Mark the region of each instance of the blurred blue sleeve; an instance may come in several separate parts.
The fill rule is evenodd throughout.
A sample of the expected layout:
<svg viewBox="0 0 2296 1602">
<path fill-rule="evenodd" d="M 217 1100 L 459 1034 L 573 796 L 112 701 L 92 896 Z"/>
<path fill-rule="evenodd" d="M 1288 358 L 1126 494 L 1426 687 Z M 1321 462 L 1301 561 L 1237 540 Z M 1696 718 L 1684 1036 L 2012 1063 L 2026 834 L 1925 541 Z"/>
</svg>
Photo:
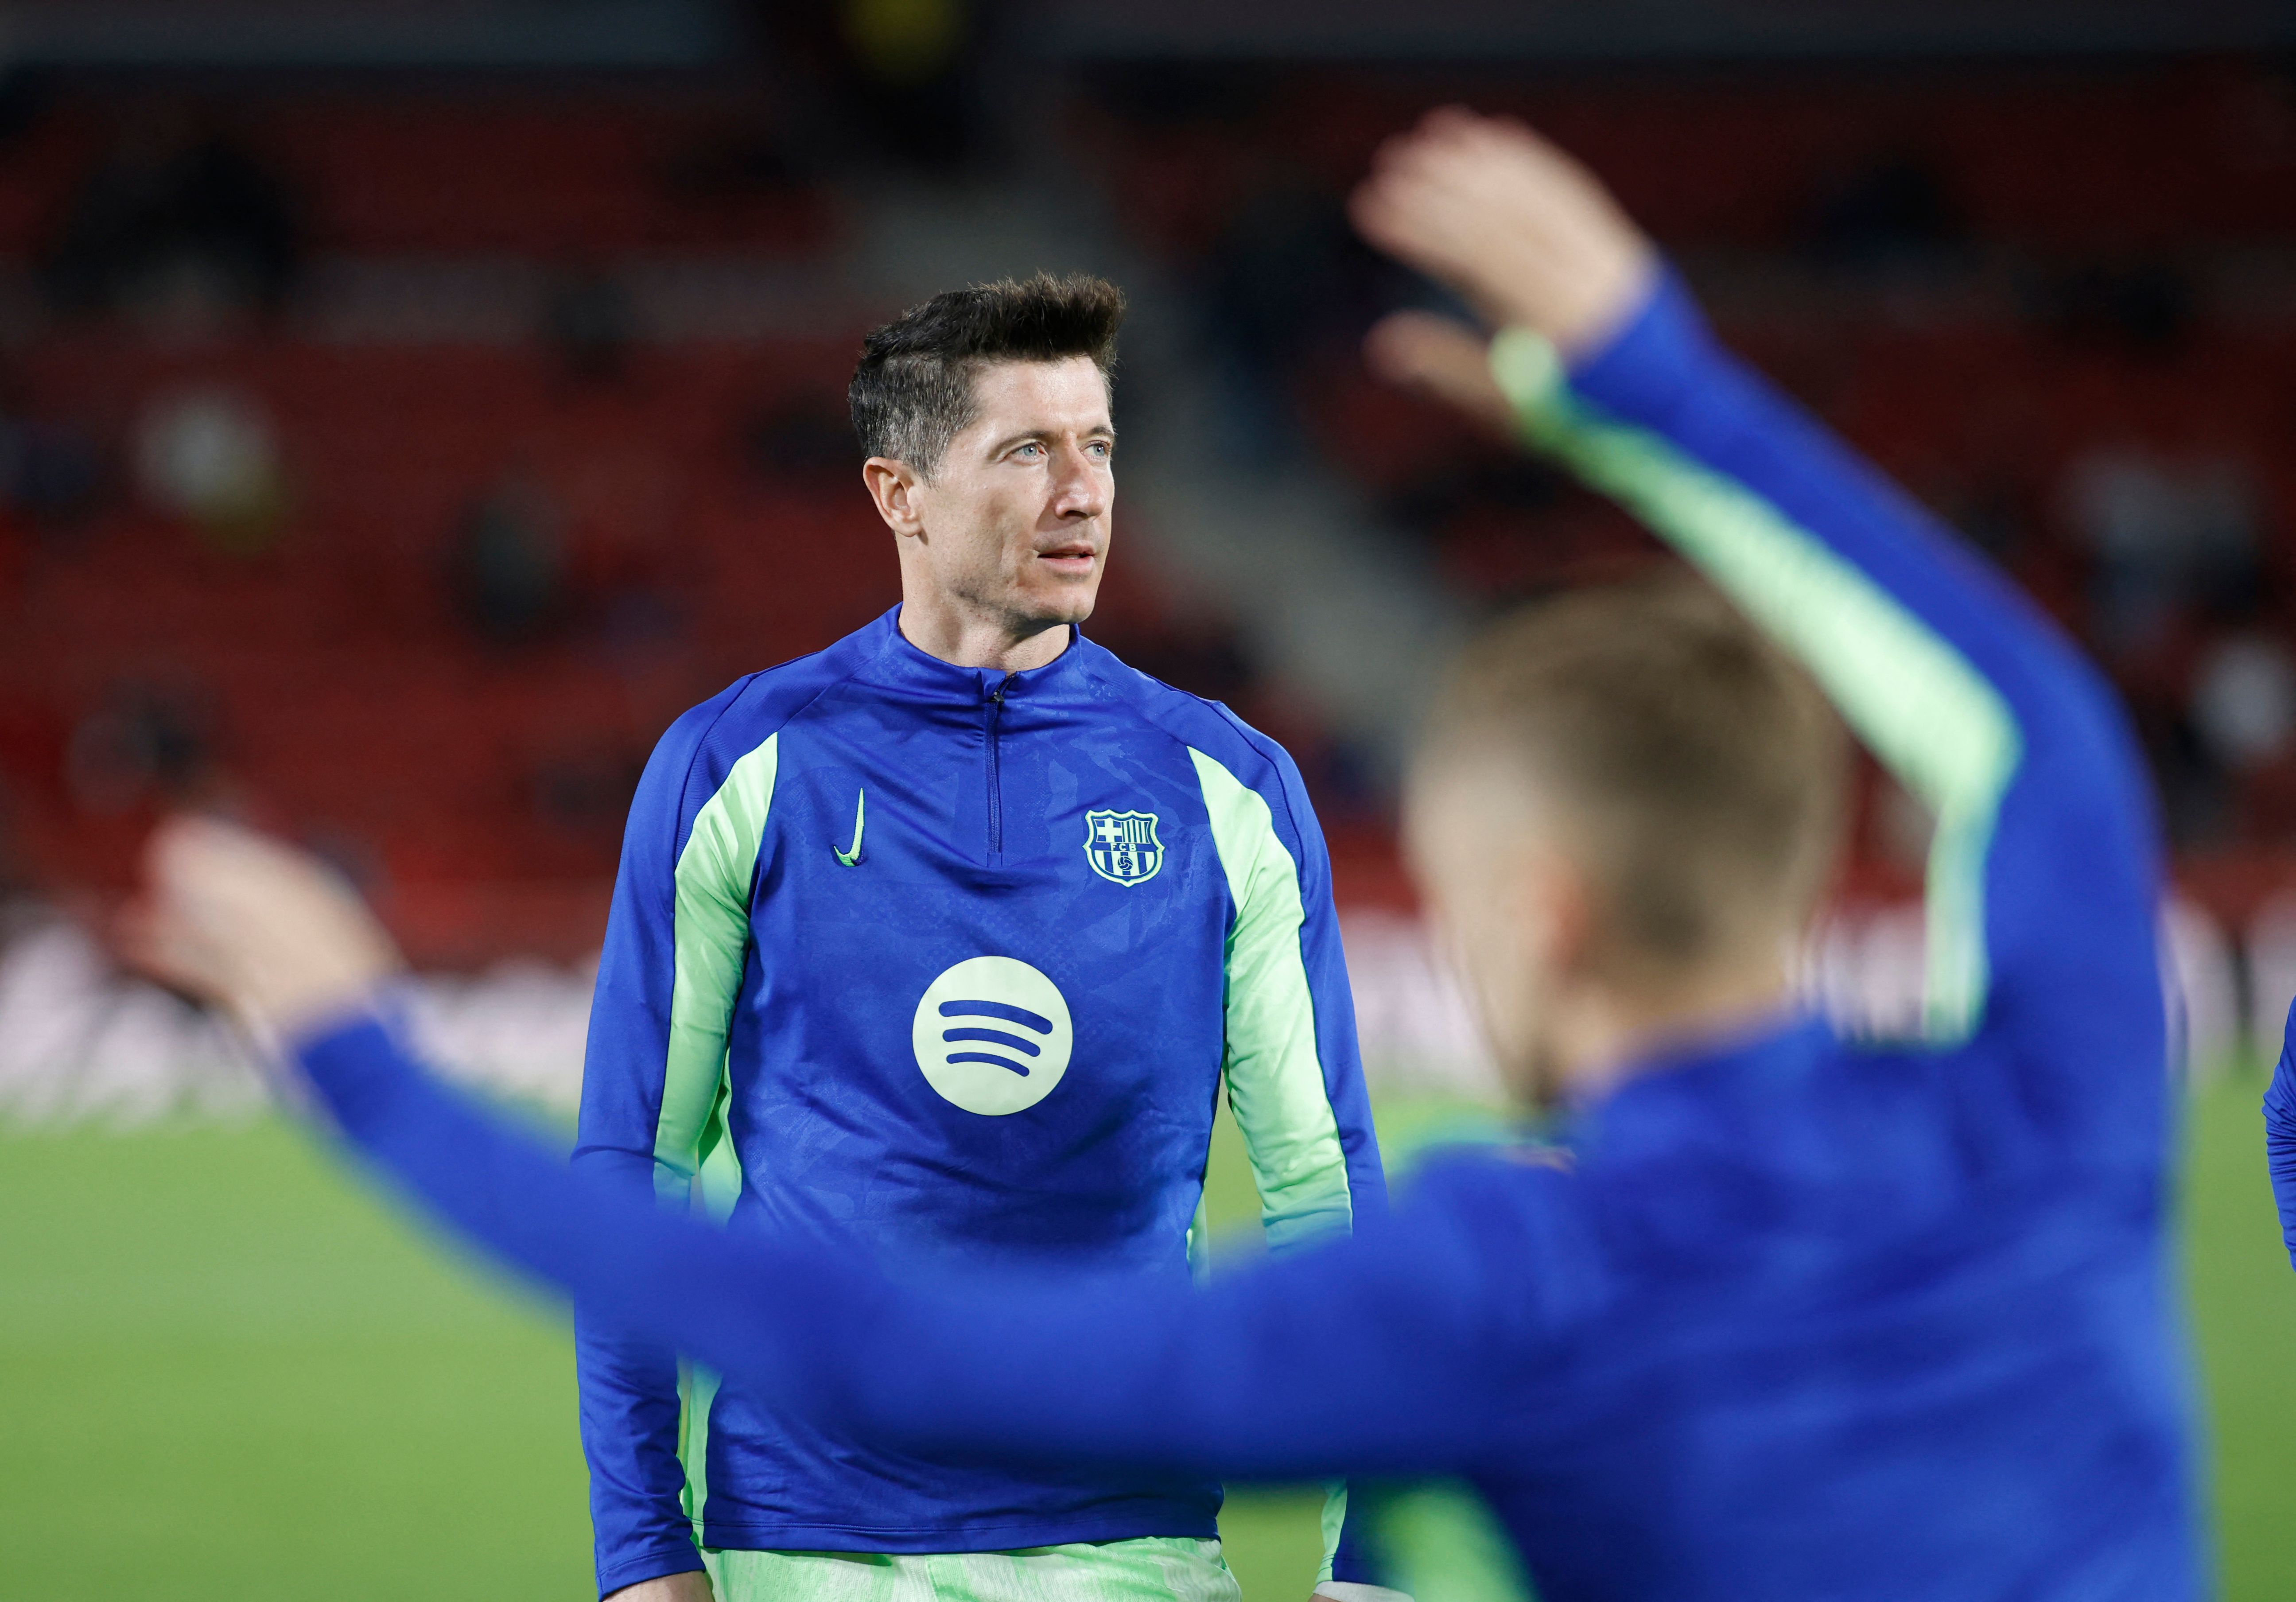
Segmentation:
<svg viewBox="0 0 2296 1602">
<path fill-rule="evenodd" d="M 1521 1426 L 1500 1395 L 1521 1398 L 1571 1305 L 1584 1306 L 1589 1249 L 1557 1209 L 1521 1204 L 1540 1175 L 1488 1164 L 1482 1190 L 1196 1288 L 1185 1275 L 1038 1277 L 1020 1270 L 893 1284 L 866 1254 L 707 1225 L 567 1167 L 545 1147 L 417 1067 L 380 1022 L 364 1016 L 303 1043 L 298 1059 L 319 1102 L 368 1163 L 437 1219 L 524 1273 L 563 1289 L 619 1335 L 688 1352 L 778 1401 L 907 1450 L 954 1458 L 1047 1466 L 1116 1462 L 1272 1480 L 1439 1472 L 1480 1458 Z M 1545 1264 L 1543 1274 L 1493 1277 L 1480 1270 L 1494 1254 Z"/>
<path fill-rule="evenodd" d="M 2296 1005 L 2292 1006 L 2284 1035 L 2284 1046 L 2263 1103 L 2267 1161 L 2275 1198 L 2292 1264 L 2296 1264 Z"/>
</svg>

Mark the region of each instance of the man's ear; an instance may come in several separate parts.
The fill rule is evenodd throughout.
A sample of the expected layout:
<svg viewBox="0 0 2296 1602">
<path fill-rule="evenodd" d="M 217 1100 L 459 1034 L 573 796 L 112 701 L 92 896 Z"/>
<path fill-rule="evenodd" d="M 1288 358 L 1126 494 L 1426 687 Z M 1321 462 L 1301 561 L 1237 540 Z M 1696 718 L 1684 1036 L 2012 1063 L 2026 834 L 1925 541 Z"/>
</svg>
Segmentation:
<svg viewBox="0 0 2296 1602">
<path fill-rule="evenodd" d="M 1542 969 L 1558 980 L 1584 975 L 1598 959 L 1603 933 L 1598 900 L 1587 875 L 1576 860 L 1554 849 L 1526 850 L 1513 864 L 1512 887 L 1516 900 L 1514 912 Z"/>
<path fill-rule="evenodd" d="M 908 464 L 893 458 L 873 456 L 863 464 L 865 484 L 881 517 L 898 537 L 917 538 L 924 532 L 920 492 L 922 487 L 920 478 Z"/>
</svg>

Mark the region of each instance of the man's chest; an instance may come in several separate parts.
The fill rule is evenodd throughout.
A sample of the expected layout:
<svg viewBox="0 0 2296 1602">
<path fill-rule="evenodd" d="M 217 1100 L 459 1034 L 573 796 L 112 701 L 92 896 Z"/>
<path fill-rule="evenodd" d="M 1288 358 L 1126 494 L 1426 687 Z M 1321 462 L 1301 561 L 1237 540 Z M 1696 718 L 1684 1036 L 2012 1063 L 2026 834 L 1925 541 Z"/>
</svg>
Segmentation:
<svg viewBox="0 0 2296 1602">
<path fill-rule="evenodd" d="M 782 1043 L 775 1060 L 833 1064 L 903 1102 L 995 1118 L 1111 1107 L 1170 1093 L 1176 1070 L 1193 1099 L 1221 1056 L 1228 881 L 1184 750 L 1133 751 L 1025 725 L 1004 731 L 995 747 L 964 731 L 881 742 L 824 739 L 786 741 L 762 843 L 751 915 L 750 1021 Z"/>
<path fill-rule="evenodd" d="M 786 735 L 760 850 L 754 908 L 763 916 L 779 898 L 795 916 L 878 917 L 889 908 L 906 908 L 912 923 L 957 923 L 982 919 L 1095 944 L 1108 954 L 1157 942 L 1197 924 L 1208 902 L 1226 916 L 1229 884 L 1187 752 L 1170 740 L 1127 741 L 1093 735 L 1058 719 L 1013 716 L 1001 728 L 949 722 L 872 739 L 868 727 Z"/>
</svg>

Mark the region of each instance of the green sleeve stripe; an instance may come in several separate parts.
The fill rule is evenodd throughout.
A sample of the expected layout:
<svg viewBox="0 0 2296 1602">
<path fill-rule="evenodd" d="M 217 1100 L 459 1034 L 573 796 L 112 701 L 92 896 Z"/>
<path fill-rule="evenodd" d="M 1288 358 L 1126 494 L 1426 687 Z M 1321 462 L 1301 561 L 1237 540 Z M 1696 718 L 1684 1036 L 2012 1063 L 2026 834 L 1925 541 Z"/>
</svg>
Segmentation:
<svg viewBox="0 0 2296 1602">
<path fill-rule="evenodd" d="M 1317 1579 L 1318 1586 L 1332 1581 L 1337 1551 L 1345 1529 L 1349 1503 L 1348 1483 L 1344 1481 L 1327 1482 L 1320 1517 L 1320 1530 L 1324 1545 L 1324 1554 Z"/>
<path fill-rule="evenodd" d="M 1350 1227 L 1353 1209 L 1344 1156 L 1317 1050 L 1313 998 L 1300 945 L 1306 917 L 1297 864 L 1276 834 L 1267 801 L 1211 757 L 1190 748 L 1215 842 L 1236 912 L 1226 944 L 1226 1046 L 1223 1067 L 1231 1107 L 1244 1141 L 1261 1202 L 1263 1228 L 1272 1247 Z"/>
<path fill-rule="evenodd" d="M 1486 1500 L 1463 1481 L 1382 1483 L 1362 1488 L 1367 1506 L 1362 1524 L 1382 1567 L 1383 1582 L 1426 1602 L 1530 1602 L 1535 1593 L 1516 1548 Z"/>
<path fill-rule="evenodd" d="M 692 1361 L 680 1361 L 681 1417 L 679 1455 L 685 1475 L 685 1507 L 698 1546 L 702 1540 L 708 1488 L 707 1455 L 714 1401 L 720 1386 L 720 1375 Z M 722 1226 L 729 1220 L 742 1189 L 742 1171 L 726 1130 L 731 1086 L 722 1074 L 700 1146 L 701 1156 L 697 1180 L 693 1188 L 695 1208 Z"/>
<path fill-rule="evenodd" d="M 702 1544 L 708 1497 L 707 1446 L 714 1402 L 721 1385 L 721 1376 L 713 1370 L 683 1360 L 679 1365 L 680 1421 L 677 1453 L 685 1473 L 684 1511 L 692 1524 L 696 1546 Z"/>
<path fill-rule="evenodd" d="M 1660 434 L 1609 417 L 1572 393 L 1551 345 L 1520 327 L 1502 333 L 1491 346 L 1491 371 L 1516 408 L 1529 444 L 1567 464 L 1584 481 L 1616 499 L 1698 567 L 1808 667 L 1866 745 L 1934 812 L 1937 825 L 1927 870 L 1927 1021 L 1932 1038 L 1958 1039 L 1972 1029 L 1983 1006 L 1989 976 L 1984 932 L 1985 861 L 2002 800 L 2022 757 L 2016 719 L 1997 688 L 1940 635 L 1820 538 L 1739 482 L 1704 467 Z"/>
<path fill-rule="evenodd" d="M 654 1148 L 658 1189 L 682 1201 L 689 1196 L 704 1154 L 702 1146 L 724 1072 L 731 1013 L 742 982 L 750 932 L 749 896 L 775 778 L 778 735 L 741 757 L 698 815 L 675 868 L 675 973 L 661 1105 Z"/>
<path fill-rule="evenodd" d="M 750 932 L 749 898 L 776 774 L 777 734 L 738 760 L 696 818 L 675 870 L 675 971 L 661 1111 L 654 1149 L 657 1191 L 681 1206 L 696 1204 L 720 1221 L 729 1214 L 741 1187 L 740 1163 L 726 1134 L 726 1043 L 732 1011 L 742 982 Z M 700 1544 L 708 1495 L 707 1444 L 719 1376 L 694 1363 L 680 1362 L 679 1455 L 685 1472 L 684 1506 Z"/>
</svg>

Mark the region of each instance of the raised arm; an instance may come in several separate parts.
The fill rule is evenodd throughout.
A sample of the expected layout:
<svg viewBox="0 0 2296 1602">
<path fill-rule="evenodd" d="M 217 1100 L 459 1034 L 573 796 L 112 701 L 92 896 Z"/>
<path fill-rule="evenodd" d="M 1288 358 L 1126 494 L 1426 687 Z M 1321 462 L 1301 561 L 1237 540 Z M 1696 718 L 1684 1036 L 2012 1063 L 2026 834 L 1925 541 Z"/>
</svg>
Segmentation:
<svg viewBox="0 0 2296 1602">
<path fill-rule="evenodd" d="M 2079 1135 L 2088 1155 L 2126 1134 L 2133 1155 L 2158 1147 L 2157 1105 L 2162 1023 L 2154 941 L 2156 852 L 2144 785 L 2120 714 L 2095 673 L 2009 584 L 1879 474 L 1716 343 L 1685 291 L 1590 174 L 1520 125 L 1447 111 L 1390 147 L 1356 199 L 1355 214 L 1367 238 L 1456 287 L 1504 329 L 1484 355 L 1481 338 L 1419 316 L 1379 330 L 1370 349 L 1377 365 L 1518 431 L 1521 438 L 1632 511 L 1803 661 L 1866 745 L 1937 817 L 1928 883 L 1931 1032 L 1948 1040 L 1982 1031 L 2000 1037 L 2021 1077 L 2013 1092 L 2039 1127 Z"/>
</svg>

